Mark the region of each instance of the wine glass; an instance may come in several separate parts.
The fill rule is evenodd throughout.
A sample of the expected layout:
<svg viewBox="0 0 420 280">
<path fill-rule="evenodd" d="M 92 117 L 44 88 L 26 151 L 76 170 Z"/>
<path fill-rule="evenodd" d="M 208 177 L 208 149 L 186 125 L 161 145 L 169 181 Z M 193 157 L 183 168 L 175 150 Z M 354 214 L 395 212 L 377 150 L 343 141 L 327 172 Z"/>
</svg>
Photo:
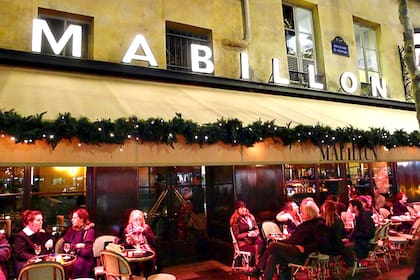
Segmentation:
<svg viewBox="0 0 420 280">
<path fill-rule="evenodd" d="M 34 251 L 37 256 L 41 253 L 41 245 L 37 244 L 34 244 Z"/>
<path fill-rule="evenodd" d="M 64 243 L 64 244 L 63 248 L 67 255 L 69 253 L 71 245 L 70 243 Z"/>
</svg>

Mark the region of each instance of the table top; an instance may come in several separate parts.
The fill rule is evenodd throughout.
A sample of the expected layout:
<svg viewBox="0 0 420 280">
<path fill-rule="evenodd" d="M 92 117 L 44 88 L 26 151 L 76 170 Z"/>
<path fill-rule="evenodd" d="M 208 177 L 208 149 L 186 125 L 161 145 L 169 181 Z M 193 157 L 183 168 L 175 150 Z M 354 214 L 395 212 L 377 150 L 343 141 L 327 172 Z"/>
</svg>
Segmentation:
<svg viewBox="0 0 420 280">
<path fill-rule="evenodd" d="M 126 258 L 128 262 L 140 262 L 149 260 L 154 258 L 155 256 L 155 252 L 151 250 L 147 250 L 129 249 L 125 249 L 122 251 L 122 255 Z"/>
<path fill-rule="evenodd" d="M 416 216 L 402 215 L 400 216 L 391 216 L 390 218 L 392 222 L 414 222 L 417 218 Z"/>
<path fill-rule="evenodd" d="M 268 239 L 275 240 L 275 241 L 279 241 L 284 240 L 288 238 L 288 235 L 286 235 L 282 233 L 270 233 L 268 237 Z"/>
<path fill-rule="evenodd" d="M 36 256 L 32 258 L 27 261 L 28 264 L 36 263 L 45 262 L 49 261 L 58 262 L 64 266 L 69 266 L 73 264 L 76 260 L 77 256 L 69 254 L 51 254 L 47 255 L 42 255 Z"/>
</svg>

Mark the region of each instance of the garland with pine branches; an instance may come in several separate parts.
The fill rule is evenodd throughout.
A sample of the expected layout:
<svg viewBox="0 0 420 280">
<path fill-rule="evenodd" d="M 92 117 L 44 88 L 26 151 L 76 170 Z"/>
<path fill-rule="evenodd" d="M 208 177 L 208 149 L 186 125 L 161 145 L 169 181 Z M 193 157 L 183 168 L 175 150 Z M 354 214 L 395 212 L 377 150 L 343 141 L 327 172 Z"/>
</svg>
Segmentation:
<svg viewBox="0 0 420 280">
<path fill-rule="evenodd" d="M 383 146 L 389 149 L 400 147 L 420 147 L 420 134 L 417 130 L 410 133 L 401 130 L 397 130 L 391 133 L 383 128 L 372 128 L 368 130 L 362 130 L 351 127 L 339 128 L 332 128 L 328 126 L 318 125 L 313 126 L 305 125 L 299 125 L 291 127 L 290 123 L 285 126 L 277 126 L 274 121 L 257 121 L 245 126 L 239 119 L 220 119 L 213 123 L 199 124 L 189 120 L 183 119 L 181 114 L 177 113 L 172 119 L 167 121 L 161 118 L 140 119 L 136 117 L 120 118 L 113 121 L 106 119 L 91 121 L 87 117 L 73 118 L 70 113 L 62 113 L 54 120 L 43 120 L 45 112 L 36 115 L 22 116 L 13 110 L 5 111 L 0 109 L 0 134 L 12 136 L 16 143 L 29 143 L 34 144 L 38 141 L 46 141 L 53 149 L 62 141 L 76 138 L 83 144 L 99 145 L 108 144 L 118 144 L 123 145 L 128 139 L 134 139 L 141 142 L 150 142 L 169 145 L 173 148 L 178 139 L 177 136 L 182 135 L 187 144 L 210 145 L 220 142 L 234 146 L 239 145 L 249 147 L 270 138 L 276 143 L 290 146 L 301 143 L 309 142 L 319 147 L 323 153 L 323 147 L 343 147 L 347 144 L 351 144 L 360 150 L 367 149 L 374 151 L 376 157 L 376 146 Z"/>
</svg>

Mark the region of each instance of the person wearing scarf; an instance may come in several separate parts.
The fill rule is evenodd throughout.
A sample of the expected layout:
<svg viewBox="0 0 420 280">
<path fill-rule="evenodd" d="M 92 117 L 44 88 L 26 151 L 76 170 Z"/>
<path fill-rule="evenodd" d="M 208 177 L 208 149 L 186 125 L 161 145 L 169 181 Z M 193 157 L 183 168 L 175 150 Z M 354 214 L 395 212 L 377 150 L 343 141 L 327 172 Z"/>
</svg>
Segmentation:
<svg viewBox="0 0 420 280">
<path fill-rule="evenodd" d="M 86 209 L 82 208 L 78 208 L 72 212 L 71 219 L 72 226 L 67 230 L 63 238 L 64 240 L 63 245 L 66 243 L 70 243 L 70 252 L 78 257 L 75 262 L 68 270 L 67 273 L 72 279 L 77 278 L 89 277 L 94 266 L 93 245 L 95 238 L 94 224 L 89 219 L 89 215 Z"/>
<path fill-rule="evenodd" d="M 130 212 L 129 219 L 127 224 L 124 229 L 124 247 L 129 249 L 134 248 L 138 250 L 146 250 L 155 252 L 155 257 L 151 260 L 132 264 L 132 268 L 135 273 L 139 274 L 140 271 L 143 271 L 143 273 L 146 278 L 153 273 L 154 273 L 157 262 L 157 254 L 155 250 L 155 235 L 151 227 L 147 224 L 145 220 L 144 213 L 140 210 L 135 209 Z"/>
<path fill-rule="evenodd" d="M 236 209 L 230 219 L 230 225 L 237 241 L 240 249 L 245 251 L 252 252 L 255 256 L 255 261 L 257 262 L 264 248 L 264 244 L 259 231 L 256 221 L 254 217 L 249 211 L 246 207 L 246 203 L 240 200 L 236 202 L 235 209 Z"/>
</svg>

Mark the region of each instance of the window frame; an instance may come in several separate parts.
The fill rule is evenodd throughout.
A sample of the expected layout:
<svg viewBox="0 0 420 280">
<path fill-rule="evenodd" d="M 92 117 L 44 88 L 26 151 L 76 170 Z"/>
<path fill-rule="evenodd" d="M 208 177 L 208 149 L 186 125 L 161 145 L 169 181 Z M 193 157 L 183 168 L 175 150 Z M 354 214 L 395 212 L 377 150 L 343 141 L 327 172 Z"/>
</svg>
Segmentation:
<svg viewBox="0 0 420 280">
<path fill-rule="evenodd" d="M 377 35 L 377 31 L 374 27 L 364 24 L 357 22 L 353 23 L 354 28 L 355 42 L 357 54 L 357 59 L 358 77 L 362 83 L 370 84 L 370 77 L 373 76 L 369 73 L 376 73 L 378 79 L 382 77 L 381 70 L 381 66 L 380 64 L 379 53 Z M 365 46 L 367 44 L 364 39 L 364 33 L 360 31 L 358 35 L 357 33 L 356 25 L 359 29 L 357 30 L 361 31 L 366 30 L 374 33 L 373 37 L 375 41 L 374 43 L 375 49 Z M 368 50 L 369 52 L 374 51 L 375 55 L 377 71 L 369 69 L 369 65 L 367 55 Z M 359 59 L 360 55 L 359 52 L 359 48 L 362 50 L 363 68 L 359 68 Z M 361 44 L 359 47 L 357 40 L 357 36 L 359 36 Z M 362 73 L 364 74 L 362 77 Z"/>
<path fill-rule="evenodd" d="M 314 23 L 313 11 L 310 9 L 287 3 L 282 3 L 283 16 L 283 20 L 284 32 L 286 47 L 286 53 L 288 60 L 288 65 L 289 77 L 291 81 L 296 83 L 308 84 L 309 80 L 308 75 L 308 71 L 306 66 L 312 63 L 314 67 L 316 74 L 317 72 L 316 42 Z M 310 33 L 303 32 L 299 30 L 299 26 L 297 18 L 297 10 L 303 10 L 309 12 L 311 17 L 310 22 Z M 306 58 L 301 51 L 301 39 L 299 39 L 301 34 L 310 35 L 310 39 L 312 40 L 312 58 Z M 288 31 L 295 33 L 296 43 L 296 54 L 294 55 L 288 53 L 287 37 L 286 35 Z M 287 27 L 284 11 L 285 6 L 292 8 L 293 18 L 293 28 Z M 291 69 L 290 59 L 297 59 L 297 71 Z M 303 63 L 306 61 L 308 63 Z"/>
<path fill-rule="evenodd" d="M 46 20 L 56 40 L 57 40 L 57 35 L 61 37 L 63 32 L 67 29 L 70 24 L 81 25 L 82 27 L 82 50 L 81 59 L 90 59 L 94 56 L 92 55 L 93 45 L 93 25 L 94 21 L 92 17 L 76 14 L 55 10 L 48 9 L 42 8 L 38 8 L 38 18 L 41 19 Z M 56 55 L 51 49 L 44 35 L 43 34 L 42 41 L 42 49 L 41 53 L 51 55 Z M 71 38 L 62 51 L 58 56 L 73 57 L 71 54 L 71 41 L 74 38 Z M 64 26 L 63 25 L 62 31 L 58 31 L 62 34 L 57 34 L 53 27 L 51 23 L 53 20 L 62 22 Z"/>
<path fill-rule="evenodd" d="M 214 51 L 212 43 L 212 31 L 208 29 L 167 21 L 165 26 L 166 62 L 166 69 L 170 70 L 193 73 L 191 63 L 191 45 L 192 43 L 201 45 L 205 45 L 211 49 L 213 54 L 211 60 L 214 65 Z M 174 40 L 177 38 L 182 38 L 186 41 L 176 41 L 175 44 L 177 44 L 180 49 L 176 55 L 173 55 L 174 59 L 170 57 L 171 53 L 171 46 L 173 46 Z M 207 75 L 214 75 L 214 71 L 213 73 Z M 178 65 L 177 62 L 182 62 Z M 188 40 L 190 42 L 188 45 Z"/>
</svg>

